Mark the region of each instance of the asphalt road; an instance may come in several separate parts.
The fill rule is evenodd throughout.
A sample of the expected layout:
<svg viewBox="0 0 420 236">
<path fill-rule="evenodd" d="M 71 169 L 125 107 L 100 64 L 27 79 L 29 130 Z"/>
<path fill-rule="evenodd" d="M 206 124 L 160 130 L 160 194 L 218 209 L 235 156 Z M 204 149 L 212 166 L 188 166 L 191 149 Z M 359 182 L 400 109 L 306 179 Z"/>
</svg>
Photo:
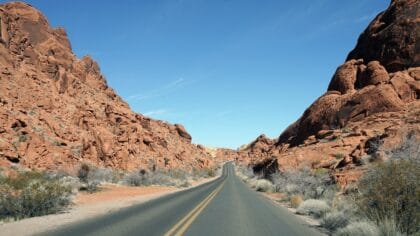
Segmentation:
<svg viewBox="0 0 420 236">
<path fill-rule="evenodd" d="M 300 235 L 311 236 L 321 234 L 315 230 L 304 225 L 302 221 L 292 214 L 249 188 L 240 179 L 235 176 L 233 164 L 229 163 L 223 167 L 223 172 L 221 177 L 213 181 L 200 186 L 166 196 L 107 215 L 67 226 L 42 235 L 155 235 L 227 235 L 231 236 L 238 235 L 242 236 L 251 235 L 283 235 L 287 236 Z"/>
</svg>

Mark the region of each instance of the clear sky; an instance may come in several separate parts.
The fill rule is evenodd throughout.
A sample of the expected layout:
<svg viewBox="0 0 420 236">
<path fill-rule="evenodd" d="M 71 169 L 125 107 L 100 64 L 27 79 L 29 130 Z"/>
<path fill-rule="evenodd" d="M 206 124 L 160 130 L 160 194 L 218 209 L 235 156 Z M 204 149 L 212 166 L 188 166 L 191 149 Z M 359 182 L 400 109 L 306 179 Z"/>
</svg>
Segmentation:
<svg viewBox="0 0 420 236">
<path fill-rule="evenodd" d="M 154 118 L 183 124 L 193 137 L 193 142 L 211 146 L 235 148 L 251 141 L 263 132 L 274 139 L 290 124 L 295 121 L 316 98 L 324 93 L 337 66 L 343 62 L 348 53 L 354 46 L 358 37 L 375 15 L 387 7 L 390 0 L 301 0 L 297 1 L 267 0 L 126 0 L 28 0 L 27 2 L 39 9 L 46 15 L 52 25 L 65 27 L 75 53 L 79 58 L 88 53 L 98 62 L 108 82 L 130 105 L 133 110 Z"/>
</svg>

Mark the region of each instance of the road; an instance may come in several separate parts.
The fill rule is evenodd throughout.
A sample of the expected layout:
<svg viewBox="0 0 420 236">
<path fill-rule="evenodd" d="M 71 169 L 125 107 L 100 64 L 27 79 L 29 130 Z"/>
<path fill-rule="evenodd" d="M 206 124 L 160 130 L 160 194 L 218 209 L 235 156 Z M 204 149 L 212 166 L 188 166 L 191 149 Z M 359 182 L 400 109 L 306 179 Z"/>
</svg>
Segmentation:
<svg viewBox="0 0 420 236">
<path fill-rule="evenodd" d="M 287 236 L 300 235 L 322 235 L 314 229 L 305 226 L 302 221 L 285 209 L 280 207 L 260 194 L 252 190 L 241 181 L 234 173 L 234 167 L 232 163 L 228 163 L 223 166 L 222 175 L 216 180 L 190 189 L 169 195 L 107 215 L 57 229 L 42 235 L 158 235 L 227 235 L 231 236 L 238 235 L 242 236 L 253 235 L 283 235 Z"/>
</svg>

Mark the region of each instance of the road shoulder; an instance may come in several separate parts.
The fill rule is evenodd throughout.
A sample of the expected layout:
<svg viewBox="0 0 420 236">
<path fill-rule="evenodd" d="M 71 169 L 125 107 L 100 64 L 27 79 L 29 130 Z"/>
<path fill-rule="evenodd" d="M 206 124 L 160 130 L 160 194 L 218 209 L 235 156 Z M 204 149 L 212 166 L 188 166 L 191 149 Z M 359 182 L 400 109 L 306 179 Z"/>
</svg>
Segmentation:
<svg viewBox="0 0 420 236">
<path fill-rule="evenodd" d="M 283 197 L 281 193 L 277 193 L 259 192 L 261 196 L 267 199 L 272 202 L 272 203 L 278 207 L 288 211 L 291 213 L 301 221 L 305 225 L 310 228 L 312 228 L 324 235 L 328 235 L 326 231 L 320 225 L 320 221 L 309 216 L 305 215 L 296 214 L 296 209 L 291 207 L 286 203 L 281 201 L 282 197 Z"/>
<path fill-rule="evenodd" d="M 0 229 L 1 235 L 21 235 L 21 236 L 38 234 L 64 226 L 70 224 L 97 217 L 117 211 L 124 208 L 139 204 L 170 194 L 192 188 L 211 181 L 219 177 L 214 177 L 197 181 L 187 188 L 180 188 L 161 186 L 131 187 L 115 185 L 105 185 L 104 190 L 93 194 L 81 193 L 77 194 L 74 201 L 74 205 L 62 213 L 42 216 L 29 218 L 12 222 L 0 223 Z"/>
</svg>

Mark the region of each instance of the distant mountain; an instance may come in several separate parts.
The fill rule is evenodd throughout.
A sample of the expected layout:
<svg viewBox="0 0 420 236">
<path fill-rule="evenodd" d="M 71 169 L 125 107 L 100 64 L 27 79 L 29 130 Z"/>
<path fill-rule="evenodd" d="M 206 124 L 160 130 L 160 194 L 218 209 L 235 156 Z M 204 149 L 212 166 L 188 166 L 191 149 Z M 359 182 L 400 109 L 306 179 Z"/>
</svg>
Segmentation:
<svg viewBox="0 0 420 236">
<path fill-rule="evenodd" d="M 89 162 L 96 165 L 124 169 L 151 168 L 155 167 L 170 168 L 180 167 L 184 168 L 208 166 L 212 164 L 211 157 L 201 146 L 191 144 L 191 137 L 182 125 L 172 125 L 162 121 L 157 121 L 133 112 L 128 105 L 109 87 L 96 62 L 88 55 L 79 60 L 72 51 L 71 45 L 63 28 L 51 28 L 46 18 L 37 10 L 25 3 L 14 2 L 0 5 L 0 166 L 8 168 L 13 162 L 27 167 L 40 169 L 71 168 L 83 162 Z"/>
</svg>

